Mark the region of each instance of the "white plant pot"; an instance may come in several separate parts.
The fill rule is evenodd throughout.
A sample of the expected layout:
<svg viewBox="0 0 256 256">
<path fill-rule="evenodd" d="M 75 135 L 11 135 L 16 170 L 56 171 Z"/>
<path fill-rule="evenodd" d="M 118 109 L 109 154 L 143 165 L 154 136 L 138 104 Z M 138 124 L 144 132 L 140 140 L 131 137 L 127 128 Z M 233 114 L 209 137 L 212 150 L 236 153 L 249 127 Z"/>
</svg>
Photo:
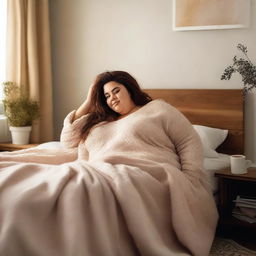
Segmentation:
<svg viewBox="0 0 256 256">
<path fill-rule="evenodd" d="M 31 126 L 20 127 L 16 127 L 10 126 L 9 128 L 11 132 L 12 139 L 12 143 L 15 144 L 29 144 L 30 133 L 31 131 Z"/>
</svg>

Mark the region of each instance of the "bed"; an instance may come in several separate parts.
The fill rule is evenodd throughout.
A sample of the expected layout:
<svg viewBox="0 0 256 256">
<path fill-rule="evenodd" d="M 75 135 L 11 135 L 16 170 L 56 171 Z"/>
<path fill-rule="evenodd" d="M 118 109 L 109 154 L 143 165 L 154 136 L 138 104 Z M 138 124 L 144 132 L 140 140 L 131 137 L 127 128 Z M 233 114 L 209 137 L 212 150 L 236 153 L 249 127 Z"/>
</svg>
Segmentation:
<svg viewBox="0 0 256 256">
<path fill-rule="evenodd" d="M 147 104 L 127 117 L 129 121 L 125 123 L 125 118 L 105 124 L 112 131 L 107 138 L 108 130 L 104 130 L 104 125 L 100 125 L 94 129 L 84 144 L 58 149 L 59 142 L 43 143 L 37 148 L 14 152 L 3 152 L 0 156 L 0 241 L 0 255 L 52 255 L 104 255 L 108 256 L 131 255 L 163 256 L 168 255 L 208 255 L 215 233 L 218 216 L 217 209 L 201 164 L 201 145 L 197 135 L 187 120 L 174 108 L 159 99 Z M 243 115 L 239 104 L 241 91 L 225 90 L 147 90 L 153 98 L 162 98 L 182 111 L 194 125 L 204 143 L 204 153 L 207 158 L 217 160 L 219 155 L 216 150 L 225 154 L 241 153 L 243 141 L 238 135 L 243 135 L 243 126 L 236 126 Z M 64 135 L 67 140 L 80 142 L 80 131 L 86 121 L 86 115 L 72 122 L 74 111 L 65 118 Z M 79 148 L 82 153 L 93 152 L 91 158 L 79 157 Z M 154 136 L 145 136 L 152 133 Z M 101 140 L 107 140 L 104 144 Z M 179 150 L 179 156 L 175 153 Z"/>
<path fill-rule="evenodd" d="M 204 157 L 204 167 L 214 194 L 217 192 L 217 178 L 214 177 L 214 171 L 229 167 L 230 163 L 229 155 L 234 154 L 244 154 L 244 103 L 241 89 L 146 89 L 145 91 L 154 99 L 160 98 L 164 100 L 177 108 L 191 121 L 203 142 L 205 156 Z M 44 143 L 38 146 L 44 148 L 57 148 L 61 146 L 59 142 L 55 141 L 53 142 Z"/>
</svg>

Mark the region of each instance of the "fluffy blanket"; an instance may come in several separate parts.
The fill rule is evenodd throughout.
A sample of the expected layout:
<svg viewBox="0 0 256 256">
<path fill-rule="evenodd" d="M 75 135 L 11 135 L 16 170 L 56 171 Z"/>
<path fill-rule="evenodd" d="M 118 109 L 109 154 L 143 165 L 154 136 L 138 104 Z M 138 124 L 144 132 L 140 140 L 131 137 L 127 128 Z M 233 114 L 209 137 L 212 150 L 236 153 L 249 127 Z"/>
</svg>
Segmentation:
<svg viewBox="0 0 256 256">
<path fill-rule="evenodd" d="M 66 117 L 61 137 L 65 150 L 30 149 L 13 152 L 0 153 L 0 256 L 6 256 L 60 256 L 90 256 L 130 256 L 135 255 L 152 256 L 189 255 L 204 256 L 208 255 L 213 240 L 217 219 L 216 207 L 202 169 L 202 150 L 200 139 L 187 119 L 177 110 L 163 101 L 155 100 L 122 119 L 108 123 L 104 122 L 93 128 L 85 142 L 80 139 L 80 131 L 86 120 L 86 115 L 72 123 L 73 111 Z"/>
</svg>

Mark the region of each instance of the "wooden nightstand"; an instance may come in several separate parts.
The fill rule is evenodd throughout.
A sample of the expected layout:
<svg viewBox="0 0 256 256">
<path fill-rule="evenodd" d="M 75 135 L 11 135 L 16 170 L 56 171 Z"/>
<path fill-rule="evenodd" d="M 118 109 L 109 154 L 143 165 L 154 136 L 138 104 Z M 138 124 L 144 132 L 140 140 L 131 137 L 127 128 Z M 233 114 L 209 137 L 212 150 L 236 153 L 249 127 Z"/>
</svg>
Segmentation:
<svg viewBox="0 0 256 256">
<path fill-rule="evenodd" d="M 226 169 L 215 172 L 215 176 L 218 177 L 219 199 L 218 205 L 220 217 L 219 224 L 219 229 L 226 232 L 229 230 L 232 233 L 238 233 L 242 231 L 251 232 L 256 233 L 256 223 L 250 223 L 243 221 L 239 220 L 232 216 L 232 211 L 235 205 L 233 201 L 237 195 L 246 196 L 256 197 L 256 168 L 254 167 L 248 169 L 248 173 L 239 175 L 235 175 L 231 173 L 230 169 Z"/>
<path fill-rule="evenodd" d="M 38 145 L 40 144 L 29 144 L 21 145 L 9 143 L 0 143 L 0 151 L 13 151 L 18 150 L 25 149 L 37 146 Z"/>
</svg>

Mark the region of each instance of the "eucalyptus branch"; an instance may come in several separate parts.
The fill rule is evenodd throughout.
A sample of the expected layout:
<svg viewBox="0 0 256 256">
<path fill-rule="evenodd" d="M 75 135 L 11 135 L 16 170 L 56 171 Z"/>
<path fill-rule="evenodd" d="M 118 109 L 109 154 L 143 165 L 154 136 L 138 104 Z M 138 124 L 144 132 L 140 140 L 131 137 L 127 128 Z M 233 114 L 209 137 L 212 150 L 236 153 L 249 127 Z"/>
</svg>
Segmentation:
<svg viewBox="0 0 256 256">
<path fill-rule="evenodd" d="M 239 58 L 238 60 L 237 56 L 233 56 L 233 62 L 232 66 L 228 66 L 224 71 L 221 77 L 221 80 L 230 80 L 231 76 L 235 73 L 238 72 L 242 77 L 243 86 L 244 86 L 243 90 L 243 94 L 246 95 L 251 90 L 256 88 L 256 67 L 252 62 L 248 56 L 247 53 L 247 47 L 241 44 L 237 45 L 238 50 L 242 51 L 246 58 Z"/>
<path fill-rule="evenodd" d="M 248 61 L 253 65 L 252 61 L 250 59 L 247 54 L 248 51 L 246 46 L 242 45 L 243 44 L 238 44 L 237 47 L 240 51 L 242 51 L 244 55 L 245 55 Z"/>
</svg>

